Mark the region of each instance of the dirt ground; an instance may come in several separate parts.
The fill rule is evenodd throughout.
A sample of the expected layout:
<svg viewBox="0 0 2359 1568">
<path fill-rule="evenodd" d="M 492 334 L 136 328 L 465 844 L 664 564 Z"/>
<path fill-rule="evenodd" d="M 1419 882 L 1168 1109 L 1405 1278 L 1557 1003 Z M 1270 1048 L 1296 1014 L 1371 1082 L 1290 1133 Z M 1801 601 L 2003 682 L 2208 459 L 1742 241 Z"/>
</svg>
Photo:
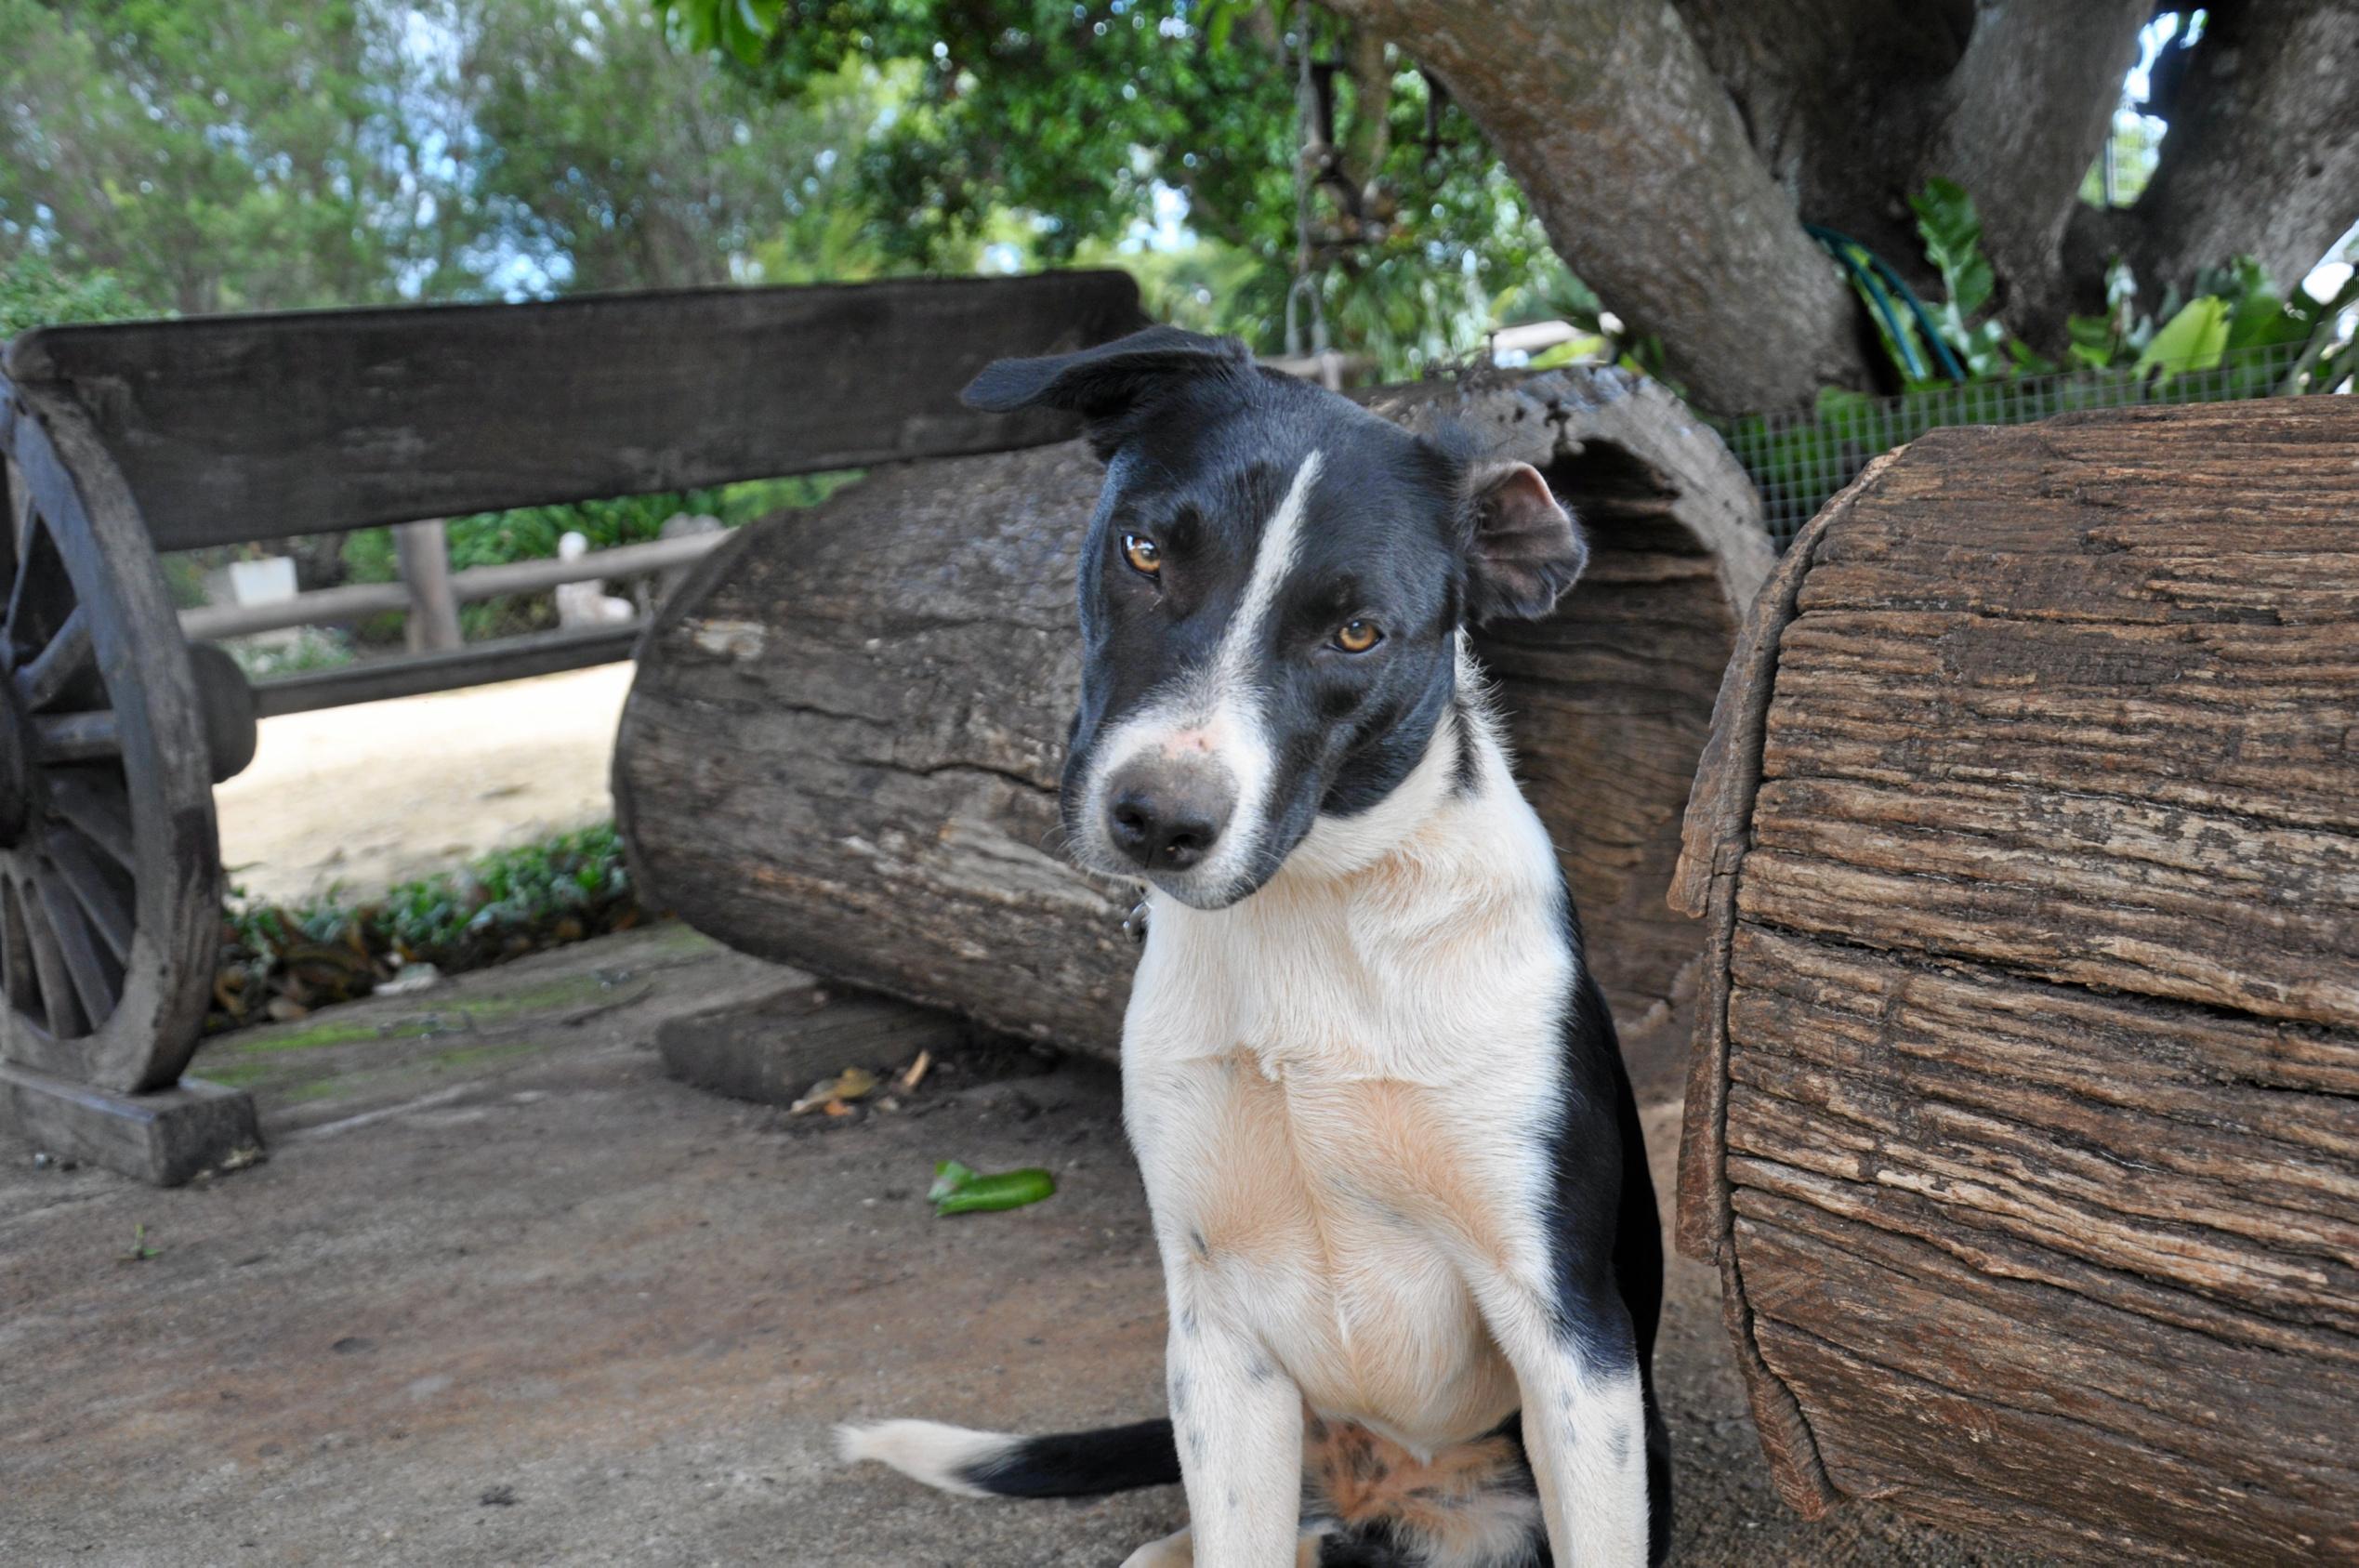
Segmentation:
<svg viewBox="0 0 2359 1568">
<path fill-rule="evenodd" d="M 1109 1067 L 1002 1047 L 945 1062 L 901 1109 L 839 1123 L 724 1100 L 667 1081 L 650 1045 L 658 1020 L 807 982 L 662 926 L 208 1044 L 194 1070 L 255 1089 L 270 1145 L 267 1164 L 163 1192 L 92 1169 L 36 1168 L 31 1148 L 0 1140 L 0 1564 L 793 1564 L 871 1568 L 1101 1568 L 1181 1521 L 1177 1488 L 1079 1503 L 986 1503 L 939 1496 L 878 1469 L 839 1469 L 827 1432 L 841 1418 L 920 1414 L 993 1428 L 1043 1430 L 1132 1419 L 1158 1410 L 1164 1317 L 1157 1270 Z M 1772 1494 L 1720 1333 L 1712 1272 L 1675 1259 L 1658 1366 L 1680 1469 L 1677 1561 L 1695 1565 L 1974 1564 L 2021 1561 L 1909 1525 L 1869 1505 L 1812 1526 L 1786 1514 Z M 953 1154 L 978 1167 L 1051 1166 L 1059 1194 L 1023 1211 L 937 1221 L 919 1199 L 936 1160 Z M 1666 1186 L 1677 1113 L 1656 1105 L 1646 1125 Z"/>
<path fill-rule="evenodd" d="M 357 894 L 454 865 L 475 856 L 610 818 L 609 765 L 619 715 L 635 666 L 627 662 L 576 672 L 263 720 L 254 765 L 216 790 L 224 863 L 251 897 L 271 900 L 297 899 L 337 883 Z"/>
</svg>

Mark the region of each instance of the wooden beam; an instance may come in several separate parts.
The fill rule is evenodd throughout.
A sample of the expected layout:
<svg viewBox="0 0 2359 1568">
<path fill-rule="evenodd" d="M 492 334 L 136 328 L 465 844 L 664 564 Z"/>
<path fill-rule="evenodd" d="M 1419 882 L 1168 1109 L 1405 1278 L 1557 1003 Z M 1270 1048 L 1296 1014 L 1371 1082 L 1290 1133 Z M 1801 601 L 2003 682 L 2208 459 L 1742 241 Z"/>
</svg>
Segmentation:
<svg viewBox="0 0 2359 1568">
<path fill-rule="evenodd" d="M 591 296 L 532 305 L 419 307 L 46 328 L 17 337 L 5 351 L 8 378 L 69 390 L 87 412 L 136 494 L 160 550 L 190 548 L 517 507 L 654 492 L 1043 443 L 1073 434 L 1072 417 L 1045 410 L 1001 416 L 964 409 L 957 392 L 991 359 L 1081 348 L 1145 325 L 1133 280 L 1119 271 L 1071 271 L 1031 276 Z"/>
<path fill-rule="evenodd" d="M 0 1129 L 58 1157 L 98 1165 L 159 1186 L 177 1186 L 245 1151 L 258 1152 L 262 1144 L 250 1094 L 189 1077 L 164 1090 L 134 1095 L 104 1090 L 0 1061 Z"/>
<path fill-rule="evenodd" d="M 452 595 L 459 603 L 542 591 L 573 582 L 613 579 L 656 573 L 692 564 L 734 535 L 731 531 L 652 541 L 592 552 L 575 561 L 547 559 L 471 568 L 451 573 L 449 580 Z M 251 605 L 212 605 L 180 612 L 179 624 L 190 640 L 206 641 L 291 626 L 336 624 L 403 609 L 409 602 L 408 589 L 399 584 L 357 584 L 297 594 L 293 599 Z"/>
<path fill-rule="evenodd" d="M 257 716 L 262 718 L 451 690 L 619 662 L 631 658 L 641 623 L 499 639 L 453 652 L 367 661 L 341 668 L 258 682 L 254 687 Z"/>
<path fill-rule="evenodd" d="M 406 595 L 406 642 L 412 652 L 449 652 L 462 647 L 463 641 L 452 578 L 444 520 L 438 518 L 403 524 L 394 530 L 399 572 Z"/>
</svg>

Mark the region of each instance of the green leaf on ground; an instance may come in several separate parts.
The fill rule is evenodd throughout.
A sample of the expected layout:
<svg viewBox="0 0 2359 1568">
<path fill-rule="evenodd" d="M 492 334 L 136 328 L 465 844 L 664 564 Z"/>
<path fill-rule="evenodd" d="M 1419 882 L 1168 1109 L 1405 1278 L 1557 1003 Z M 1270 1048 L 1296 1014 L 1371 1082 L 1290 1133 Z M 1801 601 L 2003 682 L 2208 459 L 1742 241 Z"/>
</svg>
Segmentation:
<svg viewBox="0 0 2359 1568">
<path fill-rule="evenodd" d="M 994 1212 L 1029 1206 L 1053 1195 L 1057 1188 L 1053 1177 L 1045 1169 L 1028 1168 L 983 1176 L 955 1160 L 940 1162 L 936 1168 L 936 1179 L 927 1193 L 939 1217 L 973 1212 Z"/>
</svg>

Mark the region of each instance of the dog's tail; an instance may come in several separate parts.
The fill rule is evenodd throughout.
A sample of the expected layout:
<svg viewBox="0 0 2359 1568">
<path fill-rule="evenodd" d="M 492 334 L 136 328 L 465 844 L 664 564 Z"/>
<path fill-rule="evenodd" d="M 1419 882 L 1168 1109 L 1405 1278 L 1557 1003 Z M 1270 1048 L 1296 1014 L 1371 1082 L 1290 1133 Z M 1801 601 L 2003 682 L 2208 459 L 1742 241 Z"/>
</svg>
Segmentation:
<svg viewBox="0 0 2359 1568">
<path fill-rule="evenodd" d="M 978 1497 L 1048 1497 L 1094 1496 L 1181 1481 L 1171 1421 L 1159 1419 L 1090 1431 L 1030 1437 L 978 1431 L 933 1422 L 906 1419 L 837 1429 L 837 1452 L 846 1462 L 876 1460 L 943 1491 Z"/>
</svg>

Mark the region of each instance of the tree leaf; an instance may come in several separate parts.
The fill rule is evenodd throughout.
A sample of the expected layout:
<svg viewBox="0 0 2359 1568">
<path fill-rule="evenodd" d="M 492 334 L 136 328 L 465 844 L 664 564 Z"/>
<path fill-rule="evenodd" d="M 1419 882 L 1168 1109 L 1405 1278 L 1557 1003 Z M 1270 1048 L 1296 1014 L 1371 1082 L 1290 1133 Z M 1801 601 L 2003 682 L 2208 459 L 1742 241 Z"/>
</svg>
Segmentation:
<svg viewBox="0 0 2359 1568">
<path fill-rule="evenodd" d="M 2132 371 L 2141 379 L 2151 371 L 2158 370 L 2157 385 L 2168 385 L 2176 375 L 2217 367 L 2228 338 L 2229 304 L 2218 296 L 2206 295 L 2190 301 L 2155 332 L 2137 359 Z"/>
<path fill-rule="evenodd" d="M 2073 360 L 2088 367 L 2101 369 L 2112 363 L 2120 347 L 2111 316 L 2093 317 L 2075 314 L 2068 318 L 2069 354 Z"/>
<path fill-rule="evenodd" d="M 1909 200 L 1926 247 L 1927 257 L 1942 275 L 1952 311 L 1960 325 L 1987 304 L 1996 286 L 1992 268 L 1981 250 L 1982 224 L 1969 191 L 1954 181 L 1937 178 L 1929 181 L 1924 191 Z"/>
</svg>

